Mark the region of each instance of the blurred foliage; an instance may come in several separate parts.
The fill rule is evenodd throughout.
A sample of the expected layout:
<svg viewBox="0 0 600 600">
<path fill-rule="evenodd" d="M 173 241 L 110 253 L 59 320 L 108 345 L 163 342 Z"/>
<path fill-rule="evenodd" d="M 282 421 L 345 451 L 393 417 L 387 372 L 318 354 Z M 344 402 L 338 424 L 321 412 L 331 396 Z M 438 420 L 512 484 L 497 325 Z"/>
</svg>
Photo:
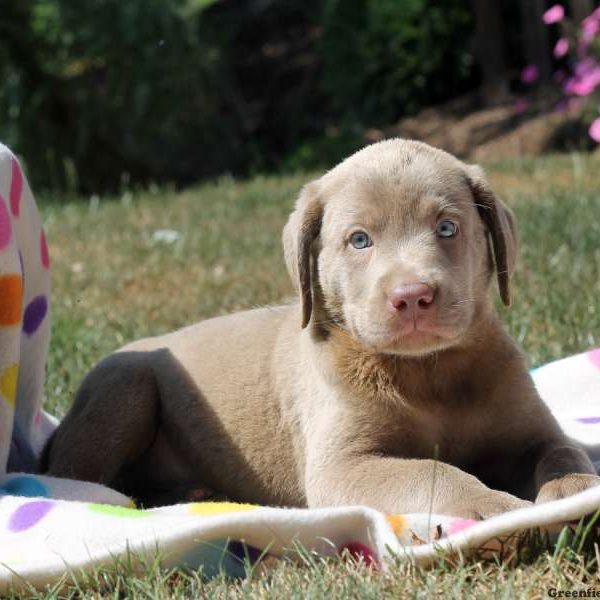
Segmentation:
<svg viewBox="0 0 600 600">
<path fill-rule="evenodd" d="M 84 183 L 96 189 L 115 187 L 122 177 L 183 180 L 192 172 L 209 173 L 229 158 L 229 152 L 222 142 L 234 139 L 235 133 L 226 119 L 215 119 L 219 107 L 216 93 L 218 54 L 203 47 L 192 25 L 193 20 L 184 16 L 184 1 L 144 0 L 85 0 L 16 0 L 9 2 L 0 22 L 0 34 L 6 59 L 2 64 L 0 93 L 1 137 L 26 157 L 34 183 L 57 188 L 79 188 Z M 210 163 L 204 168 L 197 156 L 200 142 L 211 147 Z"/>
<path fill-rule="evenodd" d="M 473 79 L 470 50 L 470 13 L 461 0 L 448 0 L 442 7 L 433 0 L 190 0 L 4 0 L 0 18 L 0 139 L 24 156 L 35 187 L 101 193 L 131 182 L 170 181 L 183 185 L 200 178 L 226 172 L 245 174 L 257 170 L 333 163 L 359 143 L 363 127 L 388 122 L 428 104 L 448 98 L 466 89 Z"/>
<path fill-rule="evenodd" d="M 402 113 L 413 112 L 427 104 L 445 99 L 464 90 L 471 70 L 473 61 L 467 43 L 471 35 L 471 12 L 465 0 L 448 0 L 443 3 L 428 2 L 423 0 L 398 0 L 358 1 L 330 0 L 326 3 L 323 20 L 324 32 L 322 46 L 324 65 L 323 90 L 331 98 L 333 107 L 339 113 L 350 111 L 359 119 L 375 124 L 388 123 Z"/>
</svg>

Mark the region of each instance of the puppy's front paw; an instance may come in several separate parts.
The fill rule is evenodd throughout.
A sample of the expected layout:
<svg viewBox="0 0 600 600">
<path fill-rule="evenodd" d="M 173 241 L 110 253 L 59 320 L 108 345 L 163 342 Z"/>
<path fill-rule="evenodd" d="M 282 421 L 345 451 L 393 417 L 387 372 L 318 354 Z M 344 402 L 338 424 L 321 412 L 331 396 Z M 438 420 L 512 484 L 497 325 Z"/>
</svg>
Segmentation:
<svg viewBox="0 0 600 600">
<path fill-rule="evenodd" d="M 507 493 L 494 490 L 489 490 L 482 493 L 475 493 L 456 503 L 444 506 L 441 513 L 468 519 L 483 520 L 499 514 L 526 507 L 531 505 L 532 503 Z"/>
<path fill-rule="evenodd" d="M 561 478 L 549 481 L 542 486 L 535 500 L 536 504 L 562 499 L 568 497 L 595 486 L 600 485 L 600 477 L 589 474 L 568 474 Z"/>
</svg>

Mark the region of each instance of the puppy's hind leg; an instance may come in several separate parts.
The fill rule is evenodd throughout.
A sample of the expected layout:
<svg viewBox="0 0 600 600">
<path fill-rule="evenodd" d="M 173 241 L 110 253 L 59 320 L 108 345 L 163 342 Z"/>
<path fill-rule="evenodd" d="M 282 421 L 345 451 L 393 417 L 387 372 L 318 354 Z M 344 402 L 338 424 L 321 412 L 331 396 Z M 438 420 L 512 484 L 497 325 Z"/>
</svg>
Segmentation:
<svg viewBox="0 0 600 600">
<path fill-rule="evenodd" d="M 54 434 L 45 452 L 46 471 L 50 475 L 113 485 L 122 468 L 132 464 L 153 442 L 158 426 L 159 392 L 152 366 L 153 352 L 123 352 L 114 354 L 103 360 L 87 375 L 77 393 L 73 406 Z"/>
</svg>

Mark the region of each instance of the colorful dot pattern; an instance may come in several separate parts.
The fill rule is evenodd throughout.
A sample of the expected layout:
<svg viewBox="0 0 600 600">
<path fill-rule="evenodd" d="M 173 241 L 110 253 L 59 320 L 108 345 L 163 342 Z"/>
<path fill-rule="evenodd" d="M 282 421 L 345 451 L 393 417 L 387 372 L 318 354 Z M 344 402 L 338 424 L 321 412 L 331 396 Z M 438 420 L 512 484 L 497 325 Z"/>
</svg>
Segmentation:
<svg viewBox="0 0 600 600">
<path fill-rule="evenodd" d="M 9 274 L 7 275 L 0 275 L 0 296 L 2 299 L 0 306 L 0 327 L 11 327 L 20 324 L 22 316 L 22 309 L 23 289 L 21 276 L 17 274 Z"/>
<path fill-rule="evenodd" d="M 50 265 L 49 252 L 45 232 L 42 230 L 40 233 L 40 253 L 41 263 L 44 268 L 48 269 Z"/>
<path fill-rule="evenodd" d="M 355 561 L 362 562 L 367 566 L 374 568 L 379 568 L 379 562 L 376 553 L 368 546 L 360 542 L 352 541 L 342 545 L 339 549 L 339 553 L 343 556 L 348 556 Z"/>
<path fill-rule="evenodd" d="M 50 259 L 47 241 L 41 223 L 36 205 L 18 161 L 4 146 L 0 145 L 0 477 L 5 470 L 11 441 L 13 419 L 18 418 L 23 430 L 32 435 L 32 443 L 37 448 L 44 441 L 33 439 L 41 434 L 41 427 L 35 427 L 36 418 L 41 409 L 45 364 L 49 333 L 49 277 Z M 27 385 L 20 386 L 19 377 L 27 377 Z M 27 397 L 20 397 L 21 389 L 26 390 Z"/>
<path fill-rule="evenodd" d="M 591 351 L 587 353 L 588 358 L 593 365 L 599 369 L 600 369 L 600 348 Z"/>
<path fill-rule="evenodd" d="M 36 498 L 43 497 L 50 497 L 50 490 L 38 479 L 32 476 L 18 476 L 10 478 L 3 486 L 0 486 L 0 496 L 5 495 L 9 495 L 25 497 L 32 497 Z"/>
<path fill-rule="evenodd" d="M 95 513 L 111 517 L 128 518 L 141 518 L 151 516 L 151 513 L 141 510 L 133 508 L 105 504 L 89 503 L 89 510 Z"/>
<path fill-rule="evenodd" d="M 30 336 L 34 334 L 40 326 L 46 315 L 48 310 L 48 305 L 46 297 L 41 294 L 30 301 L 25 310 L 23 317 L 23 331 L 26 335 Z"/>
<path fill-rule="evenodd" d="M 39 523 L 50 511 L 55 506 L 55 502 L 47 500 L 37 500 L 22 505 L 18 507 L 9 520 L 8 527 L 9 531 L 16 533 L 30 529 Z"/>
<path fill-rule="evenodd" d="M 244 512 L 258 510 L 259 506 L 250 504 L 227 502 L 202 502 L 200 503 L 192 503 L 188 504 L 188 510 L 190 514 L 200 516 L 215 516 L 229 513 Z"/>
<path fill-rule="evenodd" d="M 587 424 L 591 425 L 600 424 L 600 416 L 592 416 L 590 417 L 582 417 L 575 419 L 579 422 L 583 424 Z"/>
<path fill-rule="evenodd" d="M 0 252 L 7 248 L 11 241 L 12 237 L 12 227 L 10 218 L 6 204 L 4 199 L 0 194 Z"/>
<path fill-rule="evenodd" d="M 447 534 L 452 535 L 469 528 L 478 523 L 478 521 L 471 519 L 454 519 L 447 527 Z"/>
<path fill-rule="evenodd" d="M 10 199 L 11 212 L 16 217 L 20 217 L 20 208 L 23 189 L 23 176 L 17 160 L 13 157 L 11 164 L 11 176 Z"/>
<path fill-rule="evenodd" d="M 19 368 L 18 364 L 14 363 L 4 368 L 0 376 L 0 394 L 8 404 L 14 407 L 16 399 L 18 372 Z"/>
<path fill-rule="evenodd" d="M 399 537 L 404 534 L 407 526 L 406 523 L 406 519 L 403 515 L 397 514 L 395 515 L 388 515 L 387 520 L 395 534 L 395 535 Z"/>
</svg>

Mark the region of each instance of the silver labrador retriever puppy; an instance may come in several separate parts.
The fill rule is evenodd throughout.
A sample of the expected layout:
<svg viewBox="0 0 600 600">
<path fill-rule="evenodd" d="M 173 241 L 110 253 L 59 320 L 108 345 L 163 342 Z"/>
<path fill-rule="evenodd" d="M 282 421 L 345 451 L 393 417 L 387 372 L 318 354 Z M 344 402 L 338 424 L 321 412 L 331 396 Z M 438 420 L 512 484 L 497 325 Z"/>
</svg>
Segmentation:
<svg viewBox="0 0 600 600">
<path fill-rule="evenodd" d="M 509 305 L 509 280 L 515 264 L 516 238 L 514 215 L 491 191 L 481 169 L 421 143 L 396 138 L 364 148 L 303 189 L 283 233 L 285 260 L 300 297 L 298 304 L 263 308 L 212 319 L 164 336 L 136 341 L 107 358 L 90 371 L 45 454 L 49 474 L 110 484 L 150 504 L 189 499 L 195 489 L 209 488 L 238 501 L 291 506 L 367 505 L 388 513 L 426 511 L 481 519 L 535 502 L 561 498 L 600 483 L 587 454 L 567 440 L 536 392 L 520 352 L 501 325 L 488 292 L 495 271 L 502 301 Z"/>
</svg>

